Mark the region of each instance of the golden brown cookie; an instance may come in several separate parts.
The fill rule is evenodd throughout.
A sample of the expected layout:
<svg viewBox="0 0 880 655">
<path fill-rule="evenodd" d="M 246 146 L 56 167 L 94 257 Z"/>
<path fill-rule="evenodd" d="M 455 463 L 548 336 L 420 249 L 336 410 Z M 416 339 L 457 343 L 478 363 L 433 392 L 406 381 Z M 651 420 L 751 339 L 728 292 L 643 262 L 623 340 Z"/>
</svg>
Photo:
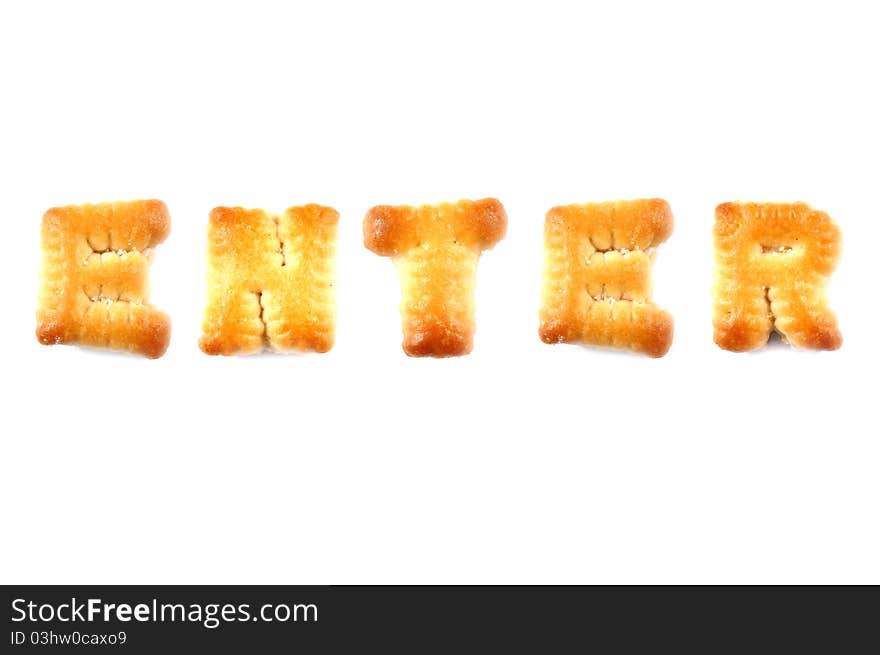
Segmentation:
<svg viewBox="0 0 880 655">
<path fill-rule="evenodd" d="M 502 205 L 497 199 L 484 199 L 476 201 L 464 200 L 436 205 L 408 206 L 376 206 L 368 212 L 364 221 L 364 245 L 376 254 L 391 257 L 398 269 L 402 290 L 403 348 L 407 355 L 444 357 L 464 355 L 472 350 L 475 327 L 474 295 L 477 265 L 481 252 L 494 246 L 506 233 L 507 217 Z"/>
<path fill-rule="evenodd" d="M 217 207 L 211 212 L 208 231 L 208 296 L 200 347 L 207 354 L 253 353 L 264 349 L 327 352 L 334 344 L 336 312 L 335 287 L 335 257 L 339 214 L 334 209 L 314 204 L 289 208 L 282 215 L 274 216 L 261 209 Z"/>
<path fill-rule="evenodd" d="M 672 316 L 651 302 L 651 270 L 655 249 L 671 235 L 673 224 L 672 212 L 667 202 L 660 199 L 637 200 L 567 205 L 553 208 L 547 213 L 545 223 L 545 257 L 539 335 L 545 343 L 579 343 L 628 349 L 655 357 L 662 357 L 670 348 L 673 332 Z"/>
<path fill-rule="evenodd" d="M 803 203 L 723 203 L 716 208 L 714 232 L 716 267 L 713 320 L 715 342 L 723 349 L 733 351 L 750 351 L 765 346 L 774 328 L 794 347 L 833 350 L 841 346 L 843 340 L 834 315 L 828 306 L 825 291 L 826 284 L 838 261 L 841 242 L 840 231 L 827 214 L 813 209 Z"/>
<path fill-rule="evenodd" d="M 153 358 L 159 357 L 166 351 L 170 336 L 170 319 L 148 302 L 148 273 L 152 249 L 166 238 L 170 230 L 169 214 L 164 203 L 157 200 L 132 201 L 57 207 L 45 212 L 41 227 L 42 257 L 36 336 L 42 344 L 79 343 L 85 345 L 123 350 Z"/>
</svg>

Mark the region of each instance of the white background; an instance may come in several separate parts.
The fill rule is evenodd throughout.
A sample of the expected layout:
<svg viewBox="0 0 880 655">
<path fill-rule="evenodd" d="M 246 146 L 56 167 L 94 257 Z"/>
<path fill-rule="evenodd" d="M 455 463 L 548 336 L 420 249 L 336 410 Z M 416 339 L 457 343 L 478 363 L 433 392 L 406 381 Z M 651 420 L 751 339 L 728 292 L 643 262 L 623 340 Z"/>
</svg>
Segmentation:
<svg viewBox="0 0 880 655">
<path fill-rule="evenodd" d="M 0 581 L 8 583 L 661 583 L 880 583 L 878 399 L 878 139 L 877 22 L 866 3 L 799 3 L 455 3 L 387 3 L 5 3 L 0 14 L 0 189 L 3 215 L 0 506 Z M 340 210 L 337 343 L 328 355 L 209 358 L 197 348 L 205 288 L 205 229 L 209 210 L 223 204 L 278 209 L 310 201 Z M 664 359 L 541 343 L 537 336 L 543 215 L 554 204 L 647 196 L 666 197 L 676 214 L 675 234 L 658 252 L 654 298 L 676 318 L 675 344 Z M 68 347 L 42 347 L 34 337 L 41 213 L 53 205 L 152 197 L 168 202 L 173 234 L 157 251 L 152 270 L 153 300 L 174 319 L 171 349 L 158 361 Z M 716 203 L 737 199 L 807 202 L 830 213 L 843 229 L 845 249 L 829 292 L 846 342 L 838 353 L 808 353 L 777 346 L 757 354 L 730 354 L 713 345 L 711 326 L 711 227 Z M 477 333 L 474 354 L 454 360 L 410 360 L 400 351 L 399 286 L 392 264 L 362 248 L 361 218 L 370 205 L 500 197 L 509 212 L 509 236 L 480 260 Z"/>
</svg>

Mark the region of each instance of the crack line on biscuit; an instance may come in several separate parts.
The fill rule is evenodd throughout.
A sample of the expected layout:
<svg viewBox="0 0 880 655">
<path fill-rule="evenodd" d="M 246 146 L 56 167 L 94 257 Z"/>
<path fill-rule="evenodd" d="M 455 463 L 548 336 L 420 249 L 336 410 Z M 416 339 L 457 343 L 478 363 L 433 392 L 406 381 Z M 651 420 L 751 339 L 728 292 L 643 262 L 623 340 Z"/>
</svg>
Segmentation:
<svg viewBox="0 0 880 655">
<path fill-rule="evenodd" d="M 272 216 L 275 229 L 275 237 L 279 244 L 278 251 L 282 258 L 281 266 L 283 267 L 286 266 L 286 256 L 284 250 L 284 242 L 280 234 L 280 216 Z"/>
<path fill-rule="evenodd" d="M 261 340 L 265 349 L 271 349 L 271 344 L 268 333 L 268 326 L 265 317 L 265 307 L 262 301 L 263 293 L 262 291 L 256 292 L 258 303 L 260 308 L 259 317 L 258 317 L 262 325 Z"/>
<path fill-rule="evenodd" d="M 770 321 L 772 331 L 778 331 L 776 327 L 776 318 L 773 310 L 772 303 L 769 292 L 770 288 L 769 286 L 764 286 L 764 298 L 766 303 L 768 316 Z"/>
<path fill-rule="evenodd" d="M 138 304 L 131 300 L 122 298 L 122 291 L 114 297 L 112 296 L 105 296 L 103 292 L 103 284 L 99 286 L 99 290 L 97 294 L 93 296 L 89 294 L 85 287 L 81 288 L 84 294 L 92 303 L 99 303 L 108 304 L 119 303 Z"/>
</svg>

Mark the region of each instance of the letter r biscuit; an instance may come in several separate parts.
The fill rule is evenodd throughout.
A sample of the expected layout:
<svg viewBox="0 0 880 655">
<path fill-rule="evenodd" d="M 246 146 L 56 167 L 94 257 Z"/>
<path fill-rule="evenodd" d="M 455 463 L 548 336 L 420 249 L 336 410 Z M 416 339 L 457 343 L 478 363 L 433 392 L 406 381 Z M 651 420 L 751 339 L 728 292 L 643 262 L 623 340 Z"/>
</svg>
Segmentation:
<svg viewBox="0 0 880 655">
<path fill-rule="evenodd" d="M 842 345 L 842 337 L 834 314 L 828 306 L 825 289 L 828 278 L 836 267 L 839 256 L 841 240 L 840 231 L 825 212 L 815 210 L 803 203 L 723 203 L 716 208 L 714 235 L 716 266 L 713 317 L 715 343 L 723 349 L 733 351 L 750 351 L 765 346 L 774 328 L 794 347 L 834 351 Z"/>
</svg>

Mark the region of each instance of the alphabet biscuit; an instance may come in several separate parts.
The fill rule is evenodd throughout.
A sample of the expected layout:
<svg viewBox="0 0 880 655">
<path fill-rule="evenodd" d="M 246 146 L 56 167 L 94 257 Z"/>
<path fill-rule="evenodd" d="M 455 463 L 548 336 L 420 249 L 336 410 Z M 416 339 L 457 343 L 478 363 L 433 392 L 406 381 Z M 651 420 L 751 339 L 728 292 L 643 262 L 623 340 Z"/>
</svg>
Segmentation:
<svg viewBox="0 0 880 655">
<path fill-rule="evenodd" d="M 148 302 L 148 274 L 152 249 L 166 238 L 170 230 L 170 218 L 165 204 L 158 200 L 138 200 L 51 208 L 43 217 L 41 231 L 42 258 L 36 335 L 41 344 L 80 344 L 126 351 L 152 358 L 160 357 L 166 351 L 170 336 L 170 319 Z"/>
<path fill-rule="evenodd" d="M 840 231 L 827 214 L 813 209 L 803 203 L 723 203 L 716 208 L 714 234 L 716 269 L 713 316 L 715 342 L 723 349 L 733 351 L 749 351 L 765 346 L 774 328 L 794 347 L 833 350 L 841 347 L 842 339 L 835 316 L 828 306 L 825 291 L 827 280 L 837 265 L 841 243 Z"/>
<path fill-rule="evenodd" d="M 402 294 L 401 310 L 404 337 L 402 346 L 407 355 L 443 357 L 464 355 L 472 351 L 475 328 L 474 296 L 477 265 L 482 251 L 493 247 L 506 234 L 507 218 L 502 204 L 496 198 L 418 206 L 377 206 L 368 211 L 363 224 L 365 246 L 378 255 L 391 257 L 397 268 L 401 282 Z"/>
<path fill-rule="evenodd" d="M 582 204 L 554 207 L 547 213 L 545 221 L 545 255 L 539 335 L 545 343 L 579 343 L 628 349 L 654 357 L 662 357 L 670 348 L 673 332 L 673 318 L 650 300 L 651 288 L 650 274 L 655 249 L 671 235 L 674 218 L 667 202 L 660 199 L 637 200 Z"/>
<path fill-rule="evenodd" d="M 334 209 L 314 204 L 287 209 L 282 215 L 274 216 L 261 209 L 217 207 L 211 212 L 208 230 L 208 293 L 200 347 L 207 355 L 253 353 L 264 349 L 327 352 L 334 344 L 336 311 L 335 288 L 335 256 L 339 215 Z"/>
</svg>

